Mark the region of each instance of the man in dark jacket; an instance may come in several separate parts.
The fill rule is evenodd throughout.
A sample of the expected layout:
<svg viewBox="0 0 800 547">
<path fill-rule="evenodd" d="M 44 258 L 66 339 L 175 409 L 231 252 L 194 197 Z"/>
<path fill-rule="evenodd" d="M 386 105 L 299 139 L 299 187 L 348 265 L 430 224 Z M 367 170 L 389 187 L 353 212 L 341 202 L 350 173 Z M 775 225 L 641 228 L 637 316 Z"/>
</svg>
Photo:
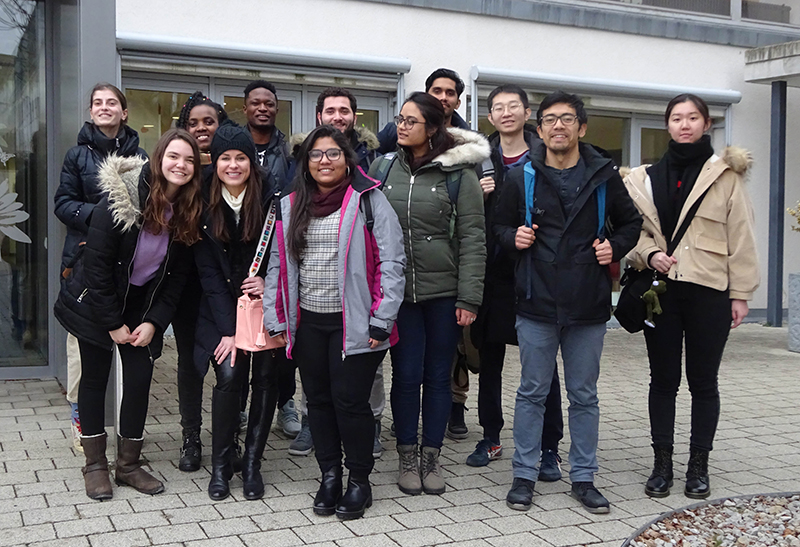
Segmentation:
<svg viewBox="0 0 800 547">
<path fill-rule="evenodd" d="M 244 103 L 243 110 L 248 122 L 247 127 L 255 143 L 259 165 L 271 173 L 281 190 L 288 184 L 289 162 L 289 153 L 285 135 L 277 128 L 275 124 L 279 108 L 276 88 L 272 83 L 261 80 L 257 80 L 249 83 L 244 90 Z"/>
<path fill-rule="evenodd" d="M 466 121 L 458 114 L 457 109 L 461 103 L 460 97 L 465 88 L 465 84 L 456 72 L 450 69 L 440 68 L 427 77 L 425 91 L 440 100 L 445 110 L 445 126 L 463 129 L 471 129 Z M 380 142 L 379 154 L 396 151 L 397 145 L 397 128 L 394 122 L 390 122 L 377 134 Z"/>
<path fill-rule="evenodd" d="M 592 484 L 598 467 L 596 455 L 599 423 L 597 384 L 603 341 L 611 308 L 611 281 L 607 265 L 622 258 L 638 241 L 642 221 L 612 161 L 598 153 L 594 147 L 578 142 L 586 133 L 587 117 L 583 103 L 578 97 L 559 91 L 545 97 L 537 111 L 538 133 L 544 142 L 531 151 L 531 162 L 510 172 L 497 206 L 494 230 L 501 246 L 517 255 L 515 274 L 517 306 L 516 328 L 519 342 L 522 373 L 516 399 L 514 429 L 513 484 L 507 496 L 507 503 L 512 509 L 525 510 L 531 507 L 534 484 L 537 479 L 545 401 L 550 388 L 559 346 L 564 360 L 564 380 L 570 401 L 569 414 L 571 445 L 569 456 L 572 494 L 590 513 L 608 513 L 610 504 Z"/>
<path fill-rule="evenodd" d="M 487 100 L 489 122 L 498 130 L 488 138 L 492 146 L 491 171 L 483 171 L 480 181 L 484 193 L 487 234 L 487 260 L 483 302 L 478 317 L 470 329 L 471 341 L 479 349 L 480 363 L 478 406 L 479 423 L 483 429 L 483 438 L 465 462 L 471 466 L 484 466 L 501 455 L 500 433 L 504 425 L 502 403 L 502 374 L 506 344 L 518 345 L 515 327 L 514 259 L 498 244 L 492 233 L 495 206 L 509 171 L 530 161 L 530 150 L 541 143 L 534 126 L 527 124 L 531 114 L 527 92 L 518 85 L 504 84 L 491 91 Z M 549 394 L 546 400 L 542 438 L 542 459 L 539 472 L 539 480 L 554 481 L 562 479 L 557 446 L 563 437 L 563 425 L 559 376 L 555 369 Z"/>
<path fill-rule="evenodd" d="M 316 108 L 318 124 L 327 124 L 332 125 L 347 136 L 352 144 L 357 157 L 357 164 L 367 173 L 372 163 L 376 158 L 379 142 L 374 133 L 365 127 L 357 127 L 357 99 L 350 91 L 340 87 L 331 87 L 326 89 L 318 96 Z"/>
</svg>

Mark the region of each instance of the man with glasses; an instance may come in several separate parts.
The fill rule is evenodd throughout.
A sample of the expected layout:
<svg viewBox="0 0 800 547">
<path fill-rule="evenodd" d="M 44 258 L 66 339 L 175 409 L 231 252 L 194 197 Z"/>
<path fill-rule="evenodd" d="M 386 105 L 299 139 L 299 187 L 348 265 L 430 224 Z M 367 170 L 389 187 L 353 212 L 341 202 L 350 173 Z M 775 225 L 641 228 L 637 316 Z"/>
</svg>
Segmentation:
<svg viewBox="0 0 800 547">
<path fill-rule="evenodd" d="M 487 240 L 487 261 L 483 303 L 477 319 L 470 329 L 471 340 L 479 350 L 480 364 L 478 403 L 479 422 L 483 429 L 483 438 L 465 462 L 474 467 L 485 466 L 502 455 L 500 433 L 504 425 L 502 403 L 502 374 L 506 344 L 518 345 L 515 327 L 514 261 L 498 244 L 492 233 L 494 210 L 498 196 L 509 171 L 528 162 L 531 149 L 541 142 L 534 126 L 527 123 L 531 115 L 527 93 L 519 85 L 505 84 L 493 89 L 488 96 L 489 121 L 497 131 L 488 137 L 492 148 L 492 172 L 483 174 L 480 182 L 484 192 Z M 539 472 L 539 480 L 550 482 L 562 479 L 558 453 L 558 445 L 563 436 L 563 421 L 561 409 L 561 397 L 558 372 L 554 369 L 553 380 L 546 400 L 542 438 L 542 455 Z"/>
<path fill-rule="evenodd" d="M 626 190 L 615 164 L 590 145 L 578 142 L 587 132 L 587 113 L 579 97 L 559 91 L 546 96 L 537 111 L 538 133 L 543 142 L 531 149 L 529 162 L 509 173 L 496 209 L 494 235 L 505 250 L 516 254 L 516 324 L 522 371 L 516 398 L 513 434 L 516 449 L 512 462 L 514 479 L 506 500 L 510 508 L 524 511 L 531 507 L 535 481 L 539 478 L 539 462 L 545 405 L 560 348 L 564 364 L 564 380 L 568 394 L 571 446 L 569 451 L 571 494 L 591 513 L 609 513 L 609 502 L 593 485 L 598 466 L 596 455 L 599 423 L 597 384 L 603 342 L 611 306 L 611 282 L 607 264 L 622 258 L 638 241 L 642 220 Z"/>
</svg>

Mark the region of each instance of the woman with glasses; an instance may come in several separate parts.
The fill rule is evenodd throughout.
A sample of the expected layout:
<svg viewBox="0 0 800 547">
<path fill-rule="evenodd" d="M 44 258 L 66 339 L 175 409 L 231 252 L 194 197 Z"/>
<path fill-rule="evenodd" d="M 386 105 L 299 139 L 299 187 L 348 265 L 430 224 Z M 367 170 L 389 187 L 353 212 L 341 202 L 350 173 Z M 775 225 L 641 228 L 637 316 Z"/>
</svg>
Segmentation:
<svg viewBox="0 0 800 547">
<path fill-rule="evenodd" d="M 265 323 L 272 336 L 286 337 L 286 355 L 297 362 L 307 399 L 308 419 L 322 478 L 312 509 L 316 515 L 336 515 L 341 519 L 359 519 L 373 502 L 369 478 L 373 465 L 374 421 L 369 399 L 376 371 L 390 345 L 398 340 L 394 324 L 403 293 L 405 260 L 398 218 L 379 190 L 377 181 L 367 178 L 358 165 L 348 137 L 329 124 L 313 129 L 300 148 L 292 193 L 282 198 L 276 228 L 276 239 L 271 251 L 264 301 Z M 349 474 L 347 490 L 342 494 L 342 449 Z"/>
<path fill-rule="evenodd" d="M 743 180 L 752 160 L 748 152 L 734 147 L 726 148 L 721 158 L 714 153 L 708 133 L 712 123 L 707 104 L 698 96 L 683 93 L 670 101 L 665 112 L 665 120 L 671 139 L 667 152 L 657 164 L 638 167 L 625 177 L 625 183 L 644 221 L 638 244 L 628 256 L 635 268 L 656 270 L 666 283 L 666 292 L 659 297 L 663 312 L 655 317 L 655 328 L 644 328 L 650 366 L 649 403 L 654 469 L 645 486 L 646 495 L 653 497 L 667 497 L 673 482 L 672 462 L 677 394 L 681 379 L 682 352 L 685 343 L 686 374 L 692 399 L 690 450 L 684 493 L 687 497 L 701 499 L 710 496 L 708 461 L 720 413 L 718 375 L 721 359 L 730 329 L 737 327 L 748 314 L 748 302 L 759 284 L 758 258 L 755 244 L 753 209 Z M 685 218 L 693 213 L 688 227 L 671 254 L 667 253 L 669 244 Z"/>
<path fill-rule="evenodd" d="M 443 104 L 426 93 L 416 92 L 409 96 L 397 117 L 398 150 L 382 189 L 400 220 L 407 259 L 405 294 L 397 319 L 399 341 L 391 350 L 393 369 L 391 399 L 399 457 L 399 489 L 407 494 L 442 494 L 445 490 L 445 482 L 439 464 L 439 454 L 451 408 L 450 369 L 461 329 L 474 321 L 483 296 L 483 283 L 486 254 L 483 203 L 483 192 L 472 167 L 490 156 L 490 147 L 485 137 L 467 130 L 445 128 Z M 420 451 L 417 433 L 421 407 L 422 414 L 422 438 Z M 375 162 L 370 172 L 377 172 L 380 162 Z"/>
</svg>

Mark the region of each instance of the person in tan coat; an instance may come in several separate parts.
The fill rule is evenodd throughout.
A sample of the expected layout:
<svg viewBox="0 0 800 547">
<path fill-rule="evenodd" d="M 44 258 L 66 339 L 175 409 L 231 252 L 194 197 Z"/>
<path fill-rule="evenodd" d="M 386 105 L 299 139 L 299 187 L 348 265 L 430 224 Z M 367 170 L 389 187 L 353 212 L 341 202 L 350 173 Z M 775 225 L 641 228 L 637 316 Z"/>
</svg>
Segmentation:
<svg viewBox="0 0 800 547">
<path fill-rule="evenodd" d="M 623 180 L 644 220 L 638 245 L 626 257 L 636 269 L 655 269 L 668 288 L 660 298 L 663 313 L 655 317 L 655 328 L 644 328 L 651 373 L 649 407 L 655 468 L 644 488 L 650 497 L 666 497 L 673 482 L 672 461 L 676 398 L 681 378 L 682 348 L 686 346 L 686 374 L 692 398 L 690 452 L 684 492 L 687 497 L 701 499 L 710 496 L 708 461 L 720 413 L 718 375 L 721 359 L 730 329 L 737 327 L 748 314 L 748 303 L 760 282 L 754 230 L 753 210 L 744 182 L 751 159 L 748 151 L 733 147 L 726 148 L 721 158 L 714 153 L 708 132 L 712 123 L 706 103 L 696 95 L 682 94 L 671 100 L 666 110 L 665 119 L 671 138 L 668 151 L 658 163 L 633 169 Z M 699 200 L 700 204 L 672 254 L 667 254 L 668 243 L 678 230 L 689 212 Z"/>
</svg>

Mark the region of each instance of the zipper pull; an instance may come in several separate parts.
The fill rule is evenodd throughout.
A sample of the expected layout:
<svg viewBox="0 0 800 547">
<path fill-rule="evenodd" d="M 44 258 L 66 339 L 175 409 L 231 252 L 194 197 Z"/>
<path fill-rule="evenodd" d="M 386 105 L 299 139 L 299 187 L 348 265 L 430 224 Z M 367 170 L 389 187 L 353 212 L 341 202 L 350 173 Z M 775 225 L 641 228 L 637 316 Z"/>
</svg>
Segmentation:
<svg viewBox="0 0 800 547">
<path fill-rule="evenodd" d="M 342 357 L 342 362 L 344 362 L 345 358 L 346 358 L 344 350 L 343 350 L 341 355 Z"/>
<path fill-rule="evenodd" d="M 88 288 L 85 288 L 80 295 L 77 300 L 77 303 L 81 303 L 83 299 L 86 295 L 88 292 Z"/>
</svg>

